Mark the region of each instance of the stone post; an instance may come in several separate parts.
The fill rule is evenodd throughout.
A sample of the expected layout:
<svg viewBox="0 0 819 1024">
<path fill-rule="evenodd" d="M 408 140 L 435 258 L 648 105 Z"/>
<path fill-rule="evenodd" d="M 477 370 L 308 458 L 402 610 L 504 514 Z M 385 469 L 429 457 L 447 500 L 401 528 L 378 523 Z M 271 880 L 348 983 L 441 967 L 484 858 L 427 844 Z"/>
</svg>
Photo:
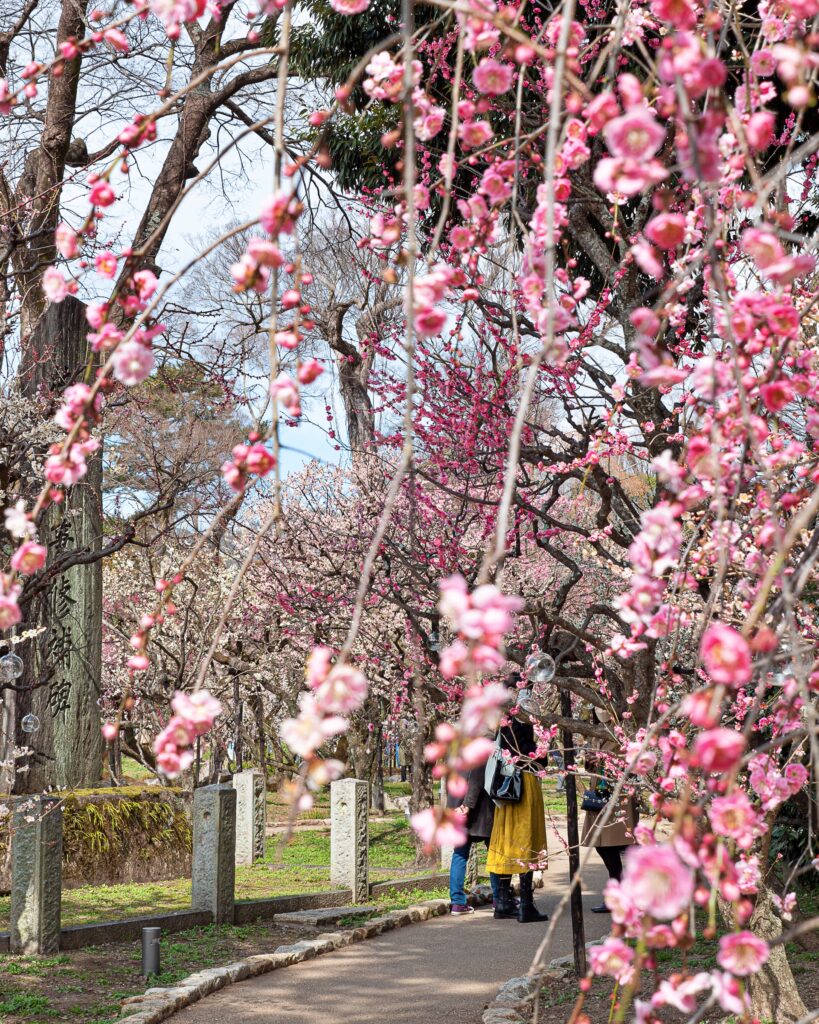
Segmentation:
<svg viewBox="0 0 819 1024">
<path fill-rule="evenodd" d="M 13 953 L 52 955 L 59 950 L 61 922 L 62 811 L 61 801 L 55 797 L 32 796 L 18 799 L 15 804 L 12 823 L 11 930 L 10 948 Z"/>
<path fill-rule="evenodd" d="M 246 770 L 233 776 L 233 786 L 237 792 L 236 811 L 236 840 L 235 861 L 236 865 L 251 865 L 258 859 L 263 859 L 265 851 L 266 809 L 266 791 L 264 774 L 258 771 Z"/>
<path fill-rule="evenodd" d="M 471 848 L 467 864 L 466 879 L 466 884 L 467 890 L 472 890 L 478 885 L 479 877 L 479 863 L 478 856 L 480 842 L 474 842 Z"/>
<path fill-rule="evenodd" d="M 442 873 L 450 871 L 454 848 L 450 846 L 440 846 L 440 864 Z M 440 781 L 439 792 L 441 808 L 447 808 L 447 800 L 446 783 L 443 777 Z"/>
<path fill-rule="evenodd" d="M 369 785 L 366 781 L 343 779 L 331 783 L 331 866 L 330 873 L 331 883 L 351 889 L 353 904 L 367 903 L 369 897 L 368 860 L 368 827 Z"/>
<path fill-rule="evenodd" d="M 193 812 L 193 853 L 191 906 L 193 910 L 210 910 L 216 924 L 233 923 L 234 903 L 236 829 L 236 791 L 230 784 L 199 787 L 194 791 Z"/>
</svg>

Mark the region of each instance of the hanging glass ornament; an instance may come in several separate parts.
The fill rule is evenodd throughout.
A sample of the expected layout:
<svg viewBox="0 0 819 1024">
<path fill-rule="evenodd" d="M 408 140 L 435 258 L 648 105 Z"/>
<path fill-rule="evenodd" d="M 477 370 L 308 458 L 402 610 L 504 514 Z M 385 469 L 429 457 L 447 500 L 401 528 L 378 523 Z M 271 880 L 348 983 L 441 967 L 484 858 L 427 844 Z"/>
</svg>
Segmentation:
<svg viewBox="0 0 819 1024">
<path fill-rule="evenodd" d="M 0 681 L 7 682 L 12 682 L 20 678 L 24 670 L 24 664 L 22 659 L 17 655 L 12 652 L 0 657 Z"/>
<path fill-rule="evenodd" d="M 548 654 L 541 652 L 535 652 L 526 659 L 525 668 L 525 672 L 529 681 L 539 683 L 545 683 L 551 681 L 554 677 L 556 668 L 554 660 Z"/>
</svg>

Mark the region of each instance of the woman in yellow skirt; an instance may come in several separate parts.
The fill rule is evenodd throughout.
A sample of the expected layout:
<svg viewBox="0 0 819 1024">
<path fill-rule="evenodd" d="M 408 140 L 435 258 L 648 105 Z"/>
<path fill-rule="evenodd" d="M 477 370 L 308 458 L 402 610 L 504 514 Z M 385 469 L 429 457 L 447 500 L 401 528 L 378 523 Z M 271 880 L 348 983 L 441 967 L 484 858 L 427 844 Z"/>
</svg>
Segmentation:
<svg viewBox="0 0 819 1024">
<path fill-rule="evenodd" d="M 545 869 L 547 857 L 547 841 L 543 800 L 540 778 L 535 773 L 541 766 L 533 757 L 537 748 L 533 725 L 529 722 L 512 719 L 500 730 L 500 745 L 521 767 L 522 797 L 519 802 L 497 802 L 489 848 L 487 867 L 490 874 L 497 876 L 495 909 L 494 916 L 500 918 L 516 917 L 522 923 L 548 920 L 548 915 L 540 913 L 535 905 L 533 895 L 533 868 Z M 512 874 L 520 875 L 520 903 L 516 908 L 511 889 Z M 515 673 L 507 679 L 506 685 L 514 689 L 521 675 Z"/>
</svg>

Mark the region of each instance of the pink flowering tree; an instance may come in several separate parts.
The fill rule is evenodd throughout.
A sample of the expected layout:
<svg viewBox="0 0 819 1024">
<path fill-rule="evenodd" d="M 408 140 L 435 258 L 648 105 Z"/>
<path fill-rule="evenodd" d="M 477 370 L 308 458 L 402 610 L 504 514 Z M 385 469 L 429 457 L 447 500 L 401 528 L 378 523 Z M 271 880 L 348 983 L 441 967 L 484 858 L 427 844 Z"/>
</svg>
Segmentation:
<svg viewBox="0 0 819 1024">
<path fill-rule="evenodd" d="M 544 744 L 558 726 L 617 742 L 609 767 L 620 788 L 643 788 L 649 807 L 620 883 L 606 887 L 615 931 L 591 960 L 591 972 L 617 982 L 620 1014 L 651 1022 L 671 1006 L 698 1020 L 711 1006 L 739 1017 L 797 1021 L 806 1014 L 784 953 L 802 875 L 815 870 L 812 847 L 779 873 L 771 858 L 770 834 L 786 800 L 806 801 L 817 735 L 814 582 L 819 504 L 814 181 L 819 138 L 814 116 L 817 0 L 768 0 L 741 15 L 693 0 L 557 5 L 549 11 L 486 0 L 435 0 L 435 14 L 406 0 L 398 12 L 351 0 L 313 6 L 316 21 L 293 29 L 293 3 L 219 4 L 136 2 L 119 20 L 66 3 L 52 32 L 37 31 L 44 53 L 21 67 L 9 62 L 13 42 L 30 30 L 31 8 L 8 29 L 0 112 L 14 126 L 45 95 L 44 133 L 4 194 L 11 315 L 19 308 L 20 366 L 30 401 L 52 395 L 60 436 L 8 490 L 8 560 L 0 585 L 0 628 L 48 624 L 26 607 L 24 587 L 53 573 L 61 506 L 98 534 L 90 501 L 106 402 L 145 384 L 173 333 L 158 314 L 185 271 L 162 273 L 161 253 L 177 206 L 203 173 L 193 161 L 223 108 L 272 147 L 272 192 L 250 221 L 224 234 L 249 232 L 228 271 L 234 292 L 265 306 L 265 406 L 224 457 L 221 476 L 231 496 L 156 580 L 130 636 L 120 697 L 103 728 L 106 741 L 117 735 L 138 686 L 215 529 L 242 514 L 247 530 L 207 644 L 167 711 L 154 745 L 157 765 L 171 778 L 191 767 L 196 746 L 225 711 L 210 687 L 248 580 L 266 558 L 295 583 L 270 585 L 267 599 L 285 610 L 303 676 L 279 731 L 300 759 L 293 806 L 344 770 L 329 748 L 365 714 L 382 675 L 399 698 L 421 668 L 438 720 L 425 755 L 453 797 L 463 792 L 463 773 L 486 758 L 507 694 L 492 678 L 535 646 L 556 658 L 555 687 L 608 714 L 606 727 L 533 706 Z M 352 458 L 341 525 L 330 508 L 300 510 L 280 479 L 281 429 L 304 419 L 308 387 L 334 364 Z M 170 39 L 187 55 L 183 85 L 169 79 L 93 154 L 71 141 L 84 70 L 103 52 L 131 61 L 131 36 L 144 30 L 164 53 Z M 112 225 L 123 171 L 150 150 L 171 114 L 179 121 L 129 245 L 114 243 Z M 337 202 L 355 240 L 342 295 L 319 265 L 312 198 Z M 336 88 L 303 118 L 296 146 L 285 135 L 290 75 L 307 69 Z M 698 928 L 715 949 L 715 970 L 657 977 L 657 949 L 686 946 Z M 427 848 L 462 836 L 461 819 L 444 809 L 418 808 L 413 822 Z M 241 91 L 276 78 L 273 112 L 243 110 Z M 45 354 L 39 343 L 71 335 L 73 356 Z M 388 666 L 369 656 L 371 638 L 390 636 Z M 79 199 L 66 189 L 65 166 L 84 167 Z M 83 728 L 97 729 L 86 700 L 70 704 Z M 89 653 L 99 598 L 89 583 Z M 290 509 L 309 535 L 288 532 Z M 584 979 L 572 1019 L 583 1014 Z M 21 693 L 35 692 L 30 666 Z M 322 609 L 338 582 L 332 614 Z"/>
</svg>

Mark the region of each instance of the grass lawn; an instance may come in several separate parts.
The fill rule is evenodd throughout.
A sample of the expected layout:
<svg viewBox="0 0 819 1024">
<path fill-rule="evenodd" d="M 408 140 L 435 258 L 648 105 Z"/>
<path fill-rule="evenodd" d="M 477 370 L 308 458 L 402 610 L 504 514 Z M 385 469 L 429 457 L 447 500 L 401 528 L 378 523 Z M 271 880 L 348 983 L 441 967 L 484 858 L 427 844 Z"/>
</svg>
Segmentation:
<svg viewBox="0 0 819 1024">
<path fill-rule="evenodd" d="M 48 958 L 28 957 L 0 957 L 0 1020 L 5 1024 L 45 1024 L 56 1021 L 75 1021 L 84 1024 L 113 1024 L 118 1019 L 120 1000 L 145 990 L 148 985 L 171 985 L 199 969 L 224 965 L 256 953 L 271 952 L 277 945 L 293 943 L 300 936 L 292 930 L 282 931 L 272 922 L 259 922 L 238 926 L 209 926 L 162 937 L 161 954 L 162 974 L 146 983 L 139 976 L 141 954 L 138 942 L 116 944 L 69 952 Z M 430 891 L 389 892 L 377 902 L 380 911 L 399 909 L 431 898 L 446 898 L 446 889 Z"/>
<path fill-rule="evenodd" d="M 237 867 L 236 872 L 236 900 L 256 899 L 329 890 L 330 840 L 329 828 L 295 833 L 285 847 L 274 837 L 268 839 L 265 859 L 250 867 Z M 190 906 L 191 884 L 189 878 L 161 882 L 90 886 L 62 891 L 62 923 L 66 925 L 108 921 L 135 916 L 186 909 Z M 415 867 L 415 849 L 406 818 L 397 815 L 394 820 L 370 823 L 370 877 L 372 881 L 386 881 L 403 875 L 428 874 L 435 869 Z M 10 897 L 0 897 L 0 930 L 8 930 Z"/>
<path fill-rule="evenodd" d="M 75 1021 L 84 1024 L 112 1024 L 119 1016 L 119 1003 L 126 997 L 144 991 L 147 985 L 169 985 L 202 968 L 227 964 L 238 958 L 274 949 L 277 945 L 295 941 L 295 933 L 281 931 L 268 921 L 239 926 L 209 926 L 163 937 L 161 948 L 162 974 L 147 983 L 140 977 L 141 955 L 139 942 L 93 947 L 48 958 L 28 957 L 4 957 L 0 959 L 0 1019 L 6 1024 L 38 1024 L 56 1021 Z"/>
<path fill-rule="evenodd" d="M 330 840 L 329 827 L 296 832 L 284 847 L 277 836 L 268 838 L 265 858 L 252 867 L 237 867 L 236 872 L 236 900 L 248 900 L 329 890 Z M 101 922 L 185 909 L 190 907 L 191 885 L 189 878 L 161 882 L 90 886 L 62 891 L 62 919 L 64 926 Z M 370 880 L 377 882 L 435 872 L 435 867 L 417 864 L 415 846 L 407 818 L 399 812 L 384 820 L 370 821 Z M 543 781 L 544 801 L 548 812 L 565 814 L 565 795 L 555 793 L 556 779 L 550 778 Z M 0 931 L 9 929 L 9 897 L 0 897 Z M 322 794 L 314 810 L 317 818 L 329 816 L 329 795 Z M 386 783 L 385 789 L 393 796 L 409 793 L 409 783 Z M 286 806 L 278 794 L 268 793 L 268 802 L 281 811 Z M 486 850 L 483 844 L 478 847 L 480 868 L 485 867 Z M 127 768 L 132 778 L 141 767 L 134 762 Z"/>
</svg>

